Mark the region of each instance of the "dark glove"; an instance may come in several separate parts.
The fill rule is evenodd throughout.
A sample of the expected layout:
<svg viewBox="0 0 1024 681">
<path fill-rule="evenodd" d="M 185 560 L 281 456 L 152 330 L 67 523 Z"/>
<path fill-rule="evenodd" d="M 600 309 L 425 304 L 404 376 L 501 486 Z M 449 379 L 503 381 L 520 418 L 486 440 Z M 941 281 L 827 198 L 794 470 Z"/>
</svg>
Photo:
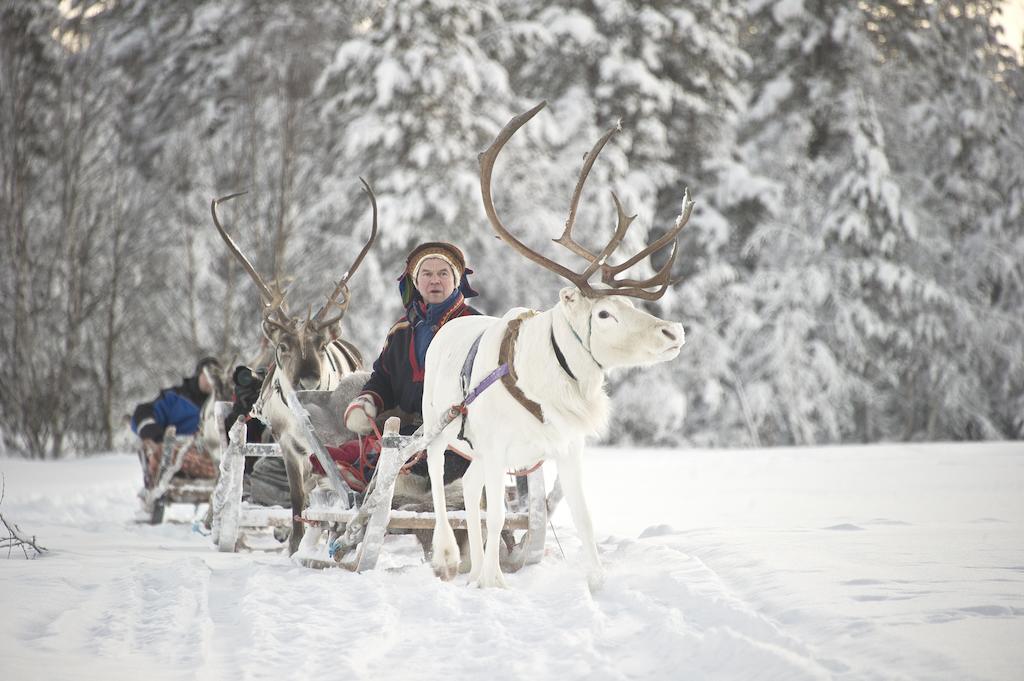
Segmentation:
<svg viewBox="0 0 1024 681">
<path fill-rule="evenodd" d="M 150 421 L 149 423 L 145 423 L 138 431 L 138 436 L 144 441 L 148 440 L 157 443 L 161 443 L 164 436 L 164 429 L 157 423 Z"/>
</svg>

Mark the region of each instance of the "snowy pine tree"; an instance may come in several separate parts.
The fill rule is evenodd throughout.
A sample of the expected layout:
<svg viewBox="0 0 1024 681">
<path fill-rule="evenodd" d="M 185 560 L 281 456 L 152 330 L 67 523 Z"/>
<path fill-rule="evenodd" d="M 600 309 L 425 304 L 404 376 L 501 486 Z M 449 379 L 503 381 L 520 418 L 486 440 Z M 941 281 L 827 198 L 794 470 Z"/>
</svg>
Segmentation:
<svg viewBox="0 0 1024 681">
<path fill-rule="evenodd" d="M 723 251 L 734 227 L 722 211 L 732 209 L 735 195 L 722 189 L 730 172 L 742 173 L 743 162 L 732 155 L 729 142 L 741 98 L 739 81 L 748 61 L 736 42 L 740 13 L 719 3 L 644 3 L 616 0 L 601 2 L 562 2 L 521 5 L 509 30 L 521 37 L 521 48 L 511 56 L 514 89 L 551 100 L 559 121 L 551 135 L 555 154 L 545 171 L 564 198 L 571 192 L 582 154 L 610 123 L 621 117 L 623 130 L 608 143 L 589 180 L 577 222 L 578 238 L 598 243 L 610 236 L 614 224 L 609 191 L 614 189 L 629 212 L 639 215 L 613 262 L 622 260 L 665 232 L 680 214 L 683 189 L 689 187 L 699 205 L 684 232 L 677 270 L 687 275 L 684 283 L 655 306 L 660 314 L 685 320 L 689 351 L 666 371 L 616 377 L 611 388 L 621 402 L 644 407 L 619 410 L 613 427 L 614 437 L 674 444 L 713 423 L 707 436 L 727 438 L 720 410 L 731 409 L 740 430 L 744 419 L 736 402 L 714 401 L 713 413 L 703 410 L 702 398 L 728 368 L 727 351 L 716 334 L 714 317 L 731 315 L 717 305 L 734 303 L 739 299 L 721 291 L 737 278 Z M 662 397 L 655 411 L 642 396 L 654 392 Z M 637 276 L 653 272 L 651 262 L 635 268 Z M 556 230 L 558 215 L 552 213 L 545 221 Z M 652 264 L 661 266 L 668 250 L 657 255 Z"/>
<path fill-rule="evenodd" d="M 172 347 L 173 364 L 189 366 L 196 354 L 214 352 L 224 359 L 248 360 L 259 339 L 259 297 L 251 281 L 228 252 L 212 225 L 210 199 L 244 189 L 248 193 L 221 208 L 227 227 L 265 279 L 279 277 L 293 286 L 288 301 L 299 309 L 320 302 L 340 274 L 329 260 L 341 250 L 323 243 L 323 209 L 340 197 L 324 196 L 314 159 L 328 135 L 315 114 L 312 87 L 338 41 L 350 32 L 353 6 L 311 6 L 305 3 L 244 3 L 213 1 L 185 7 L 154 3 L 124 3 L 108 13 L 120 57 L 117 63 L 134 83 L 128 100 L 135 117 L 127 122 L 133 158 L 144 172 L 171 179 L 156 196 L 165 228 L 155 246 L 177 255 L 145 275 L 168 282 L 167 295 L 158 296 L 156 307 L 170 324 L 153 342 Z M 343 200 L 361 199 L 357 185 L 349 188 Z"/>
<path fill-rule="evenodd" d="M 394 280 L 412 243 L 445 238 L 466 247 L 486 313 L 501 313 L 513 304 L 547 308 L 564 281 L 511 253 L 492 233 L 481 208 L 477 157 L 509 118 L 546 98 L 550 105 L 509 142 L 494 172 L 494 199 L 507 225 L 532 247 L 575 268 L 580 259 L 549 240 L 561 232 L 584 153 L 620 117 L 623 126 L 600 154 L 580 203 L 574 236 L 591 247 L 604 242 L 614 230 L 613 189 L 636 219 L 621 252 L 634 252 L 673 224 L 686 186 L 698 204 L 682 236 L 676 274 L 683 279 L 651 311 L 685 322 L 689 343 L 680 358 L 660 371 L 612 377 L 618 408 L 611 439 L 638 443 L 769 444 L 878 439 L 1020 437 L 1024 429 L 1024 163 L 1024 72 L 994 23 L 1000 3 L 994 1 L 834 3 L 817 0 L 750 0 L 746 3 L 610 0 L 511 3 L 427 0 L 408 3 L 204 0 L 184 5 L 143 0 L 12 2 L 0 9 L 0 224 L 4 226 L 0 294 L 7 324 L 0 332 L 0 426 L 6 447 L 39 455 L 68 447 L 108 447 L 130 405 L 186 372 L 199 352 L 245 361 L 260 338 L 258 295 L 211 227 L 210 199 L 246 188 L 249 193 L 221 207 L 226 225 L 265 276 L 284 279 L 293 312 L 318 305 L 368 236 L 370 212 L 357 177 L 371 181 L 380 202 L 381 241 L 354 278 L 345 334 L 371 356 L 399 309 Z M 649 274 L 664 252 L 632 273 Z"/>
<path fill-rule="evenodd" d="M 486 283 L 505 255 L 489 261 L 487 253 L 497 250 L 481 208 L 477 156 L 512 113 L 505 70 L 482 50 L 478 42 L 501 18 L 492 3 L 419 1 L 382 5 L 359 25 L 355 34 L 340 45 L 317 84 L 321 120 L 331 133 L 321 157 L 327 182 L 333 187 L 350 186 L 362 175 L 374 187 L 382 216 L 379 246 L 368 256 L 362 275 L 373 282 L 363 313 L 355 312 L 361 347 L 377 350 L 387 324 L 399 315 L 400 303 L 395 282 L 410 248 L 421 241 L 442 240 L 458 243 L 481 275 L 484 308 L 493 310 L 500 293 Z M 339 209 L 334 223 L 359 233 L 367 223 L 365 202 L 353 202 Z"/>
<path fill-rule="evenodd" d="M 1024 350 L 1019 343 L 1024 295 L 1021 287 L 1024 257 L 1022 187 L 1021 65 L 1001 41 L 993 22 L 998 3 L 972 2 L 902 6 L 894 2 L 879 18 L 878 39 L 891 56 L 886 67 L 886 97 L 903 106 L 888 112 L 901 170 L 926 219 L 919 221 L 930 273 L 950 301 L 937 323 L 941 330 L 938 338 L 915 349 L 923 368 L 914 391 L 930 399 L 916 401 L 914 424 L 903 436 L 946 437 L 1013 437 L 1021 435 L 1021 396 L 1024 391 Z"/>
</svg>

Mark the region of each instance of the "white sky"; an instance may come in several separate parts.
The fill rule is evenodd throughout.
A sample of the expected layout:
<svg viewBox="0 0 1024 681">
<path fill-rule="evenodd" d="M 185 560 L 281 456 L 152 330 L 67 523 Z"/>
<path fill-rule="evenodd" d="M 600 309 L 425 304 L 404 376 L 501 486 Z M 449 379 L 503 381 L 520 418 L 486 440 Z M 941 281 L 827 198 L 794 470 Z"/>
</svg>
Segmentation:
<svg viewBox="0 0 1024 681">
<path fill-rule="evenodd" d="M 1020 59 L 1021 55 L 1021 48 L 1024 41 L 1024 0 L 1006 0 L 1003 4 L 1003 26 L 1006 32 L 1005 37 L 1010 46 L 1016 50 Z"/>
</svg>

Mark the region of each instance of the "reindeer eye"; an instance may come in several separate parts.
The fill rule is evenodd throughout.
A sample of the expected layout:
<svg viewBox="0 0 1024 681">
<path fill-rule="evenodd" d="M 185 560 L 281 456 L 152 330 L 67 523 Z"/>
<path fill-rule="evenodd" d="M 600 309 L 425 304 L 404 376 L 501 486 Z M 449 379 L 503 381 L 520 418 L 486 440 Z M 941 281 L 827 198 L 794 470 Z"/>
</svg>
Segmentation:
<svg viewBox="0 0 1024 681">
<path fill-rule="evenodd" d="M 604 310 L 602 310 L 598 313 L 598 317 L 602 319 L 606 319 L 610 317 L 611 317 L 610 313 Z"/>
<path fill-rule="evenodd" d="M 288 346 L 282 343 L 278 345 L 278 352 L 283 354 L 288 352 Z"/>
</svg>

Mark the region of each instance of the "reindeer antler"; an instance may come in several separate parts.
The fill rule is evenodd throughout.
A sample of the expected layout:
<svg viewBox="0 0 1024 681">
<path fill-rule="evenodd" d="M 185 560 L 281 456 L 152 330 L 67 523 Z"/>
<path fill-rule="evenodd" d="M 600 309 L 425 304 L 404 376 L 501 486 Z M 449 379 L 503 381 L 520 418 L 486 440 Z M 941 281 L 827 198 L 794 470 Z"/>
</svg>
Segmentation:
<svg viewBox="0 0 1024 681">
<path fill-rule="evenodd" d="M 492 226 L 499 236 L 522 255 L 573 283 L 586 295 L 591 297 L 621 295 L 650 300 L 658 300 L 672 283 L 669 275 L 677 253 L 677 236 L 688 220 L 693 206 L 688 189 L 684 192 L 683 209 L 674 226 L 664 235 L 621 264 L 612 266 L 605 261 L 620 244 L 636 216 L 627 216 L 616 194 L 611 192 L 617 214 L 617 226 L 611 238 L 600 252 L 595 254 L 573 239 L 572 233 L 579 201 L 587 178 L 599 154 L 611 137 L 622 128 L 618 124 L 606 132 L 595 144 L 586 157 L 570 205 L 570 210 L 562 235 L 554 241 L 587 260 L 589 264 L 582 272 L 577 273 L 549 259 L 526 246 L 504 227 L 494 208 L 491 193 L 491 180 L 494 164 L 499 152 L 511 137 L 546 105 L 546 100 L 528 111 L 513 117 L 499 133 L 489 148 L 480 155 L 481 190 L 485 210 Z M 670 243 L 674 244 L 668 260 L 652 277 L 643 280 L 617 279 L 617 275 Z M 599 268 L 602 272 L 602 280 L 609 288 L 592 288 L 588 280 Z"/>
<path fill-rule="evenodd" d="M 374 192 L 368 183 L 360 176 L 360 181 L 370 201 L 372 209 L 372 223 L 370 237 L 351 265 L 342 277 L 324 305 L 312 319 L 317 322 L 319 328 L 324 328 L 332 325 L 343 319 L 350 301 L 349 291 L 347 284 L 374 243 L 378 232 L 378 210 Z M 329 309 L 335 306 L 340 309 L 339 315 L 327 320 L 321 319 Z M 336 298 L 344 291 L 344 301 L 339 303 Z"/>
<path fill-rule="evenodd" d="M 229 249 L 241 263 L 256 285 L 259 290 L 264 302 L 263 315 L 264 319 L 269 321 L 272 314 L 276 313 L 283 324 L 287 325 L 291 321 L 284 308 L 284 299 L 287 293 L 281 289 L 280 283 L 276 278 L 269 286 L 220 223 L 217 212 L 217 205 L 247 193 L 247 191 L 241 191 L 218 198 L 213 199 L 211 203 L 211 212 L 215 226 Z M 276 322 L 270 321 L 273 324 L 287 328 Z"/>
</svg>

